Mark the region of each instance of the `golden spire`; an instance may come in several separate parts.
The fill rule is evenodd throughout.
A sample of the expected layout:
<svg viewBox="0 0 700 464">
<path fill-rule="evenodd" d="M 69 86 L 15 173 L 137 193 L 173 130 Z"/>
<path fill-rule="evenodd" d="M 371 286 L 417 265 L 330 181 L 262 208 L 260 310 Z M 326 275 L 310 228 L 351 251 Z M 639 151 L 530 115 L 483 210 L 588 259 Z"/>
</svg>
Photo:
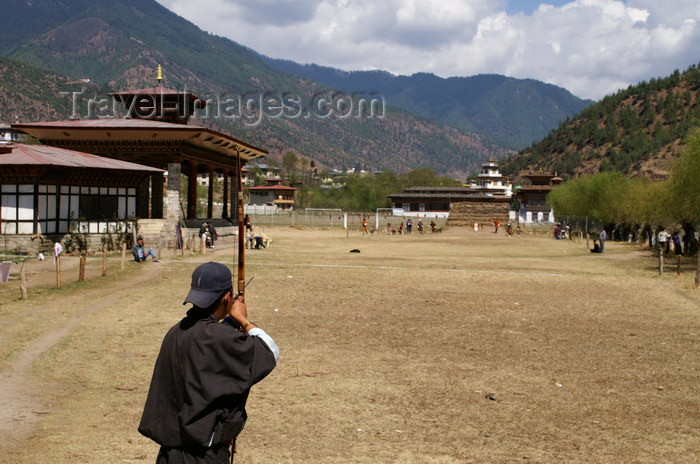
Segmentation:
<svg viewBox="0 0 700 464">
<path fill-rule="evenodd" d="M 158 84 L 162 84 L 161 83 L 163 79 L 162 66 L 159 64 L 157 68 L 157 76 L 156 76 Z"/>
</svg>

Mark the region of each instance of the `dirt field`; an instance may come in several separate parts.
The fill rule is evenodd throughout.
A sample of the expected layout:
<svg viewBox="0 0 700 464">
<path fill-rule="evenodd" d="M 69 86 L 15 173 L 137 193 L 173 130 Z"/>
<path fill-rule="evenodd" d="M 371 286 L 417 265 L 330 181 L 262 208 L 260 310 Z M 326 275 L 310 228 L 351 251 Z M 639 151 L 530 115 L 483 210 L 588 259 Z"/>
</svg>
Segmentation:
<svg viewBox="0 0 700 464">
<path fill-rule="evenodd" d="M 236 463 L 496 463 L 517 462 L 676 463 L 697 462 L 700 451 L 700 292 L 693 290 L 693 262 L 688 261 L 679 278 L 670 262 L 661 278 L 651 254 L 633 245 L 608 243 L 605 255 L 591 255 L 583 244 L 524 235 L 520 238 L 452 228 L 441 234 L 363 237 L 338 231 L 267 228 L 274 241 L 270 249 L 247 251 L 247 276 L 256 276 L 247 293 L 249 316 L 274 337 L 282 352 L 277 369 L 251 392 L 248 409 L 250 419 L 240 438 Z M 37 293 L 36 285 L 56 282 L 50 267 L 29 266 L 30 301 L 20 302 L 16 280 L 0 288 L 0 463 L 153 463 L 159 447 L 138 434 L 137 427 L 158 349 L 166 330 L 182 317 L 192 268 L 207 259 L 232 263 L 231 247 L 203 257 L 173 257 L 141 265 L 129 261 L 121 274 L 118 260 L 110 260 L 110 277 L 99 278 L 100 260 L 90 261 L 87 283 Z"/>
</svg>

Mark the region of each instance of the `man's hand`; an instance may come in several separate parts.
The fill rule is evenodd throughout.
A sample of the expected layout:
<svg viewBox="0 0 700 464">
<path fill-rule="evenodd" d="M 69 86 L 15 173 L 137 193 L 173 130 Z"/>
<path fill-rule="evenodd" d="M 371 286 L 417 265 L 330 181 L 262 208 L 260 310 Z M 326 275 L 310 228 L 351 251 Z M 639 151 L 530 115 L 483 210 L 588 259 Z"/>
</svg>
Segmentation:
<svg viewBox="0 0 700 464">
<path fill-rule="evenodd" d="M 230 317 L 237 321 L 241 326 L 248 322 L 247 313 L 247 306 L 237 295 L 233 300 L 231 308 L 229 312 Z"/>
</svg>

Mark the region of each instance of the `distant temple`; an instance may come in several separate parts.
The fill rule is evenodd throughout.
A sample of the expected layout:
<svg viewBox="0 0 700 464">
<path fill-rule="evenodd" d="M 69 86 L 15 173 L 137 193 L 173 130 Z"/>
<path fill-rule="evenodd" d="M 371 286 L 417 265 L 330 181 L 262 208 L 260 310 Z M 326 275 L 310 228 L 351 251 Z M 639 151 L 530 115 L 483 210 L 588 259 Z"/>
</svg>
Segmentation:
<svg viewBox="0 0 700 464">
<path fill-rule="evenodd" d="M 413 187 L 388 196 L 393 202 L 394 214 L 410 217 L 440 217 L 447 218 L 447 225 L 470 226 L 474 223 L 485 224 L 490 223 L 497 219 L 502 223 L 510 221 L 518 221 L 522 223 L 543 222 L 555 222 L 551 209 L 546 204 L 546 195 L 557 185 L 564 180 L 559 177 L 541 173 L 525 176 L 532 182 L 531 186 L 513 188 L 510 182 L 501 175 L 497 161 L 489 160 L 481 164 L 479 173 L 464 187 Z M 519 201 L 520 207 L 518 212 L 510 210 L 516 197 Z"/>
<path fill-rule="evenodd" d="M 388 195 L 394 205 L 394 214 L 407 216 L 433 218 L 437 217 L 448 218 L 447 225 L 470 225 L 474 223 L 489 223 L 496 219 L 502 222 L 508 222 L 512 193 L 510 184 L 504 184 L 502 176 L 499 171 L 498 163 L 492 160 L 488 160 L 481 165 L 480 171 L 476 178 L 466 186 L 458 187 L 414 187 L 406 189 L 400 193 Z"/>
<path fill-rule="evenodd" d="M 531 185 L 516 187 L 514 196 L 519 202 L 518 216 L 517 220 L 524 223 L 541 222 L 554 223 L 555 219 L 553 211 L 547 204 L 546 198 L 549 193 L 565 180 L 557 175 L 548 174 L 541 172 L 526 174 L 524 177 L 530 180 Z"/>
</svg>

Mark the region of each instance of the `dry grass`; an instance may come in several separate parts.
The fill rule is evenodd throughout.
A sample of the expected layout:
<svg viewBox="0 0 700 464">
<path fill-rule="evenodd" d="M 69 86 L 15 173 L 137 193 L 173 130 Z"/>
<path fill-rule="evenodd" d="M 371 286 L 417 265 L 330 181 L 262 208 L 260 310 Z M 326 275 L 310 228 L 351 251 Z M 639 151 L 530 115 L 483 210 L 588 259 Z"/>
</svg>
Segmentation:
<svg viewBox="0 0 700 464">
<path fill-rule="evenodd" d="M 584 245 L 528 236 L 519 239 L 455 228 L 444 233 L 406 236 L 345 237 L 344 232 L 272 228 L 273 248 L 248 251 L 247 276 L 257 275 L 247 294 L 250 317 L 272 335 L 283 353 L 277 369 L 252 391 L 249 406 L 250 421 L 239 439 L 238 463 L 370 463 L 633 462 L 638 463 L 691 462 L 700 454 L 699 405 L 700 292 L 692 291 L 691 262 L 679 279 L 670 272 L 659 278 L 653 257 L 633 246 L 609 243 L 603 256 L 590 255 Z M 45 386 L 42 418 L 33 439 L 0 456 L 0 463 L 154 462 L 158 446 L 138 434 L 136 429 L 162 335 L 185 313 L 182 304 L 196 260 L 179 258 L 136 270 L 148 276 L 140 284 L 53 293 L 35 305 L 43 309 L 26 318 L 27 306 L 15 301 L 0 306 L 1 353 L 8 363 L 29 339 L 78 317 L 76 328 L 37 362 L 33 382 Z M 231 263 L 231 249 L 217 251 L 218 260 Z"/>
</svg>

